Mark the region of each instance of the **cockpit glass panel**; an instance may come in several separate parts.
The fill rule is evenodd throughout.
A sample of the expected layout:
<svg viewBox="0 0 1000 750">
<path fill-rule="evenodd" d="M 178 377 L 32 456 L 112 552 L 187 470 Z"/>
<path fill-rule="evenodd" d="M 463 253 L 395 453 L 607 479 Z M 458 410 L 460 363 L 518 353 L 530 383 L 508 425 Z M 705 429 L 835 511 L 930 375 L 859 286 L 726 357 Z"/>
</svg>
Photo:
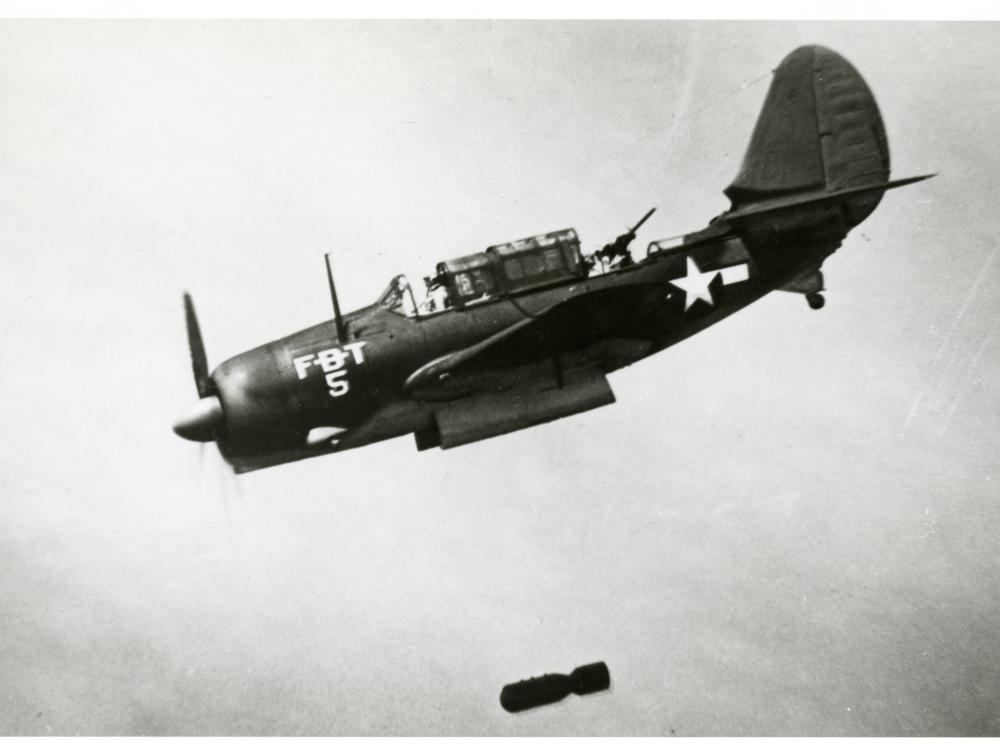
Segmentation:
<svg viewBox="0 0 1000 750">
<path fill-rule="evenodd" d="M 478 295 L 492 295 L 497 291 L 495 279 L 489 268 L 478 268 L 471 271 L 472 280 L 474 293 Z"/>
<path fill-rule="evenodd" d="M 379 297 L 377 303 L 378 306 L 389 310 L 394 309 L 400 305 L 402 296 L 398 283 L 399 276 L 392 279 L 386 289 Z"/>
<path fill-rule="evenodd" d="M 410 317 L 416 314 L 414 299 L 405 275 L 398 275 L 392 279 L 386 289 L 378 299 L 376 304 L 383 309 Z"/>
<path fill-rule="evenodd" d="M 533 276 L 545 272 L 545 265 L 543 260 L 538 255 L 526 254 L 521 257 L 522 266 L 527 276 Z"/>
<path fill-rule="evenodd" d="M 555 247 L 545 250 L 544 256 L 545 267 L 547 271 L 556 271 L 563 270 L 565 266 L 563 255 L 561 247 Z"/>
<path fill-rule="evenodd" d="M 461 296 L 465 297 L 473 295 L 474 291 L 469 272 L 459 272 L 461 273 L 456 273 L 454 277 L 456 286 Z"/>
<path fill-rule="evenodd" d="M 517 280 L 523 278 L 524 274 L 519 261 L 517 258 L 512 258 L 504 261 L 504 271 L 508 279 Z"/>
</svg>

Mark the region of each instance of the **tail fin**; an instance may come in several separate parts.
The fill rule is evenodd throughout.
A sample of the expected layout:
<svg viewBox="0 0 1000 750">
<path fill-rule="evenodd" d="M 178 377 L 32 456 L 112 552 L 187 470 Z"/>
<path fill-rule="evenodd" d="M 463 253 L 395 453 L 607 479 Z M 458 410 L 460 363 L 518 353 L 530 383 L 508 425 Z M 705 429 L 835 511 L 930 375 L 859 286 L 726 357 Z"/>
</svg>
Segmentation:
<svg viewBox="0 0 1000 750">
<path fill-rule="evenodd" d="M 818 45 L 797 48 L 785 58 L 777 68 L 739 173 L 724 193 L 733 202 L 729 213 L 752 212 L 785 202 L 792 195 L 807 199 L 845 190 L 851 196 L 842 202 L 847 227 L 858 225 L 878 206 L 883 191 L 876 189 L 888 181 L 890 163 L 887 139 L 878 106 L 865 81 L 850 63 L 837 53 Z"/>
</svg>

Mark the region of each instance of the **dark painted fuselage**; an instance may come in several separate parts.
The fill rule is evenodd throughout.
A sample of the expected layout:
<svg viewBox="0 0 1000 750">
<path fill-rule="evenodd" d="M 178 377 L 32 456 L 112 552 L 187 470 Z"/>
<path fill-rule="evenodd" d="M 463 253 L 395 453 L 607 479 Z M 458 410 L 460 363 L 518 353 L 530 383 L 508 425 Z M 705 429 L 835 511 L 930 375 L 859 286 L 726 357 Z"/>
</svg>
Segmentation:
<svg viewBox="0 0 1000 750">
<path fill-rule="evenodd" d="M 789 249 L 752 236 L 729 233 L 723 225 L 689 236 L 680 247 L 656 252 L 634 265 L 517 295 L 495 297 L 463 307 L 413 317 L 375 305 L 345 315 L 346 339 L 340 342 L 333 319 L 243 353 L 221 364 L 212 375 L 227 415 L 227 433 L 219 445 L 239 472 L 342 450 L 430 428 L 437 400 L 432 393 L 408 392 L 403 388 L 408 376 L 428 361 L 472 345 L 569 300 L 620 287 L 636 304 L 619 315 L 602 307 L 571 321 L 564 356 L 613 340 L 633 344 L 597 361 L 604 372 L 617 369 L 669 346 L 721 320 L 822 261 L 838 242 L 810 237 Z M 341 429 L 336 441 L 306 445 L 311 430 L 326 427 Z"/>
</svg>

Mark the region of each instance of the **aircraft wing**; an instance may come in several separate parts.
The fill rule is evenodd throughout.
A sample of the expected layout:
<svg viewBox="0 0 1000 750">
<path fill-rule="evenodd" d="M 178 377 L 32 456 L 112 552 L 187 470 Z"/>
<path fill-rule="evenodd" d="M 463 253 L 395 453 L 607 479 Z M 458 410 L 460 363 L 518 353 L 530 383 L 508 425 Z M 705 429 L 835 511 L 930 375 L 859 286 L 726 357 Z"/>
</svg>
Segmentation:
<svg viewBox="0 0 1000 750">
<path fill-rule="evenodd" d="M 625 284 L 582 293 L 554 305 L 531 317 L 524 319 L 472 346 L 451 352 L 424 364 L 407 378 L 404 388 L 411 392 L 435 387 L 451 377 L 511 369 L 565 352 L 578 350 L 605 339 L 619 337 L 624 324 L 635 319 L 662 295 L 662 290 L 658 285 L 642 284 Z"/>
</svg>

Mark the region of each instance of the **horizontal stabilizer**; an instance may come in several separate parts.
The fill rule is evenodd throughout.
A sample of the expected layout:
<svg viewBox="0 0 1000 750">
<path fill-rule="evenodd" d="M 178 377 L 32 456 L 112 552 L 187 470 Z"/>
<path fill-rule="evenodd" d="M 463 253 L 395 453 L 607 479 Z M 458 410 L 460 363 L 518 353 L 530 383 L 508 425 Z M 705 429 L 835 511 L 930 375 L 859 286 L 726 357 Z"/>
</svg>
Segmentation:
<svg viewBox="0 0 1000 750">
<path fill-rule="evenodd" d="M 849 200 L 869 196 L 880 197 L 884 191 L 912 184 L 931 178 L 934 174 L 918 176 L 889 181 L 874 185 L 837 190 L 832 192 L 810 192 L 778 197 L 727 212 L 720 217 L 731 224 L 735 224 L 769 214 L 800 209 L 806 209 L 845 202 Z"/>
</svg>

